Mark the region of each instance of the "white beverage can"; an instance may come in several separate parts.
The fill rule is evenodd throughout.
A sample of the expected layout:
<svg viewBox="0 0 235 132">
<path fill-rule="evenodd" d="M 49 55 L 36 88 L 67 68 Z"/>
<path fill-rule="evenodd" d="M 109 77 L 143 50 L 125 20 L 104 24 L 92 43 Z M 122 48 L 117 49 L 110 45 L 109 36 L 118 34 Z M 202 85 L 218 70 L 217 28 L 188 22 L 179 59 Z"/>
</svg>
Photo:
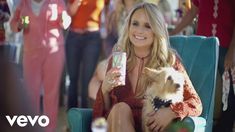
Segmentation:
<svg viewBox="0 0 235 132">
<path fill-rule="evenodd" d="M 112 53 L 112 58 L 113 56 L 112 61 L 112 67 L 119 67 L 120 69 L 121 75 L 120 77 L 121 85 L 125 85 L 126 68 L 126 63 L 127 59 L 126 54 L 125 52 L 118 51 L 116 51 Z"/>
</svg>

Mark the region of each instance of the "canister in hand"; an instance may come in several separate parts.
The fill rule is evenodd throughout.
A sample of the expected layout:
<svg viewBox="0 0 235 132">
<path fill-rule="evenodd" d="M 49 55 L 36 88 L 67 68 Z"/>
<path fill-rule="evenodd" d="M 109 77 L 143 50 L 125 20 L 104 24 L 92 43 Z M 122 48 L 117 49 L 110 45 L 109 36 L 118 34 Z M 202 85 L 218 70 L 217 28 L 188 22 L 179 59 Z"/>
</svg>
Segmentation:
<svg viewBox="0 0 235 132">
<path fill-rule="evenodd" d="M 127 59 L 126 57 L 126 53 L 121 51 L 114 51 L 112 54 L 113 59 L 112 62 L 112 67 L 116 67 L 120 68 L 121 75 L 120 77 L 121 85 L 125 85 L 126 68 L 126 63 Z"/>
<path fill-rule="evenodd" d="M 23 26 L 23 28 L 28 28 L 30 21 L 29 16 L 22 16 L 21 18 L 21 22 Z"/>
</svg>

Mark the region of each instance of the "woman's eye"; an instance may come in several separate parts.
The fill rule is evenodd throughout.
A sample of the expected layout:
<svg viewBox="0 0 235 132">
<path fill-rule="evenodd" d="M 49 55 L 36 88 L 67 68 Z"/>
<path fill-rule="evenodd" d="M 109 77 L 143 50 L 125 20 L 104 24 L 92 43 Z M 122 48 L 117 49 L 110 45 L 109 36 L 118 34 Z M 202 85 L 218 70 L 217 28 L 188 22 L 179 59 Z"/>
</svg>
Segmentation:
<svg viewBox="0 0 235 132">
<path fill-rule="evenodd" d="M 132 22 L 133 27 L 134 26 L 138 26 L 138 23 L 136 22 Z"/>
<path fill-rule="evenodd" d="M 146 24 L 145 27 L 149 29 L 151 29 L 151 26 L 148 24 Z"/>
</svg>

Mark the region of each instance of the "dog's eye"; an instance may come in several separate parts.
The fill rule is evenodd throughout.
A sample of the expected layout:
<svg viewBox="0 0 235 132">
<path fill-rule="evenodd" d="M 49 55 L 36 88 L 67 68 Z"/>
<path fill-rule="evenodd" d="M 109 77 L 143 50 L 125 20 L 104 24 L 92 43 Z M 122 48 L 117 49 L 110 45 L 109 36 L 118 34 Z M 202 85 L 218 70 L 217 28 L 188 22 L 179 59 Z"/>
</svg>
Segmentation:
<svg viewBox="0 0 235 132">
<path fill-rule="evenodd" d="M 178 84 L 175 84 L 176 89 L 177 88 L 180 88 L 180 84 L 176 83 Z"/>
</svg>

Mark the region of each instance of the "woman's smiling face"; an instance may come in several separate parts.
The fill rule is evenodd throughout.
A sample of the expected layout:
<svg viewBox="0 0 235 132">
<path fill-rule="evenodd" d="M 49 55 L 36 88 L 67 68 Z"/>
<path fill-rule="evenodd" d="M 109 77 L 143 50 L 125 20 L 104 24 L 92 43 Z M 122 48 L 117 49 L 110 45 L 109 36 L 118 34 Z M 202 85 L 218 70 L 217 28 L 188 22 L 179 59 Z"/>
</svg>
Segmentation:
<svg viewBox="0 0 235 132">
<path fill-rule="evenodd" d="M 154 39 L 154 34 L 151 28 L 148 17 L 147 17 L 144 9 L 137 9 L 132 16 L 130 25 L 129 30 L 129 37 L 131 42 L 134 46 L 134 48 L 149 49 L 153 43 Z"/>
</svg>

